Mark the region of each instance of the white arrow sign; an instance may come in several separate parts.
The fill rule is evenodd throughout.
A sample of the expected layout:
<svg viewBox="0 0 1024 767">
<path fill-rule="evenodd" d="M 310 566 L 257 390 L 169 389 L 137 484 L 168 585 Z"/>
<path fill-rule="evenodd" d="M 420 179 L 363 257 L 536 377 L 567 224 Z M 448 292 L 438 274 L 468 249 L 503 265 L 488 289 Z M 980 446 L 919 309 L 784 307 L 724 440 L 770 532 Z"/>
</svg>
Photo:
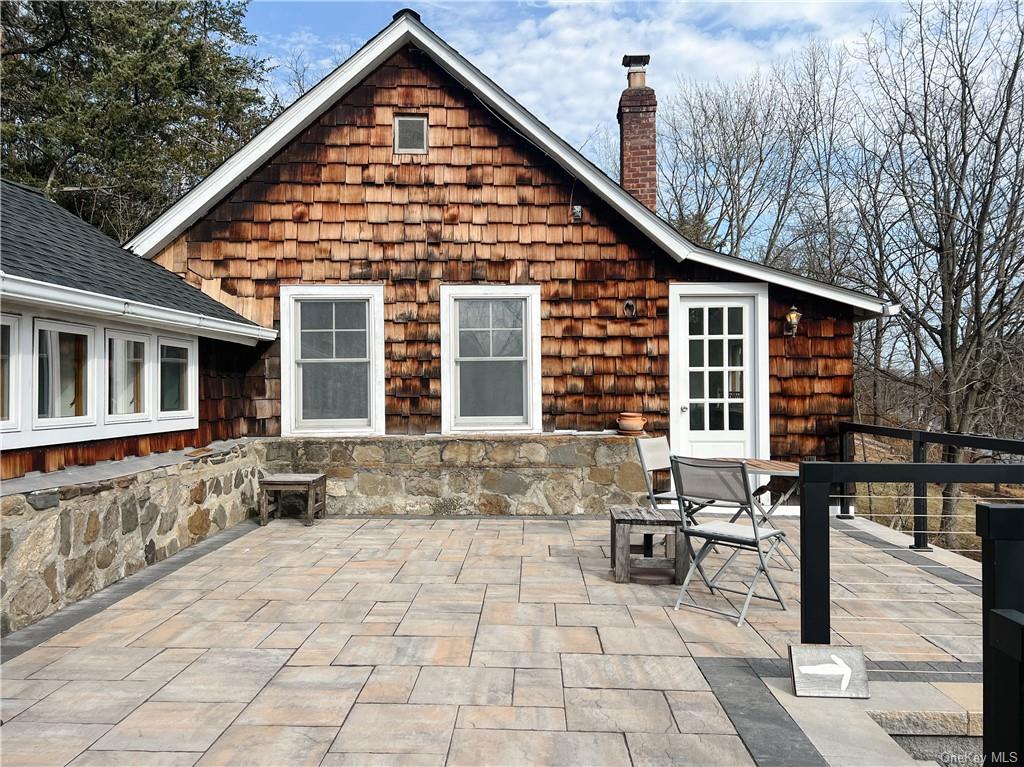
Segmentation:
<svg viewBox="0 0 1024 767">
<path fill-rule="evenodd" d="M 840 690 L 845 692 L 850 682 L 852 671 L 850 667 L 840 658 L 833 654 L 830 656 L 833 663 L 829 664 L 819 664 L 799 667 L 800 672 L 807 675 L 824 676 L 842 676 Z"/>
</svg>

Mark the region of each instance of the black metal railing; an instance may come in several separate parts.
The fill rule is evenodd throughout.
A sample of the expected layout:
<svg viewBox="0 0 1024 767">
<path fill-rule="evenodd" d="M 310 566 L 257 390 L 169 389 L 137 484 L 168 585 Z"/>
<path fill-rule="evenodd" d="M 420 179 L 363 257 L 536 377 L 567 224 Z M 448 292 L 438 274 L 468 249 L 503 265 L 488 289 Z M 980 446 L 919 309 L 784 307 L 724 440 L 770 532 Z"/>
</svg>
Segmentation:
<svg viewBox="0 0 1024 767">
<path fill-rule="evenodd" d="M 970 483 L 1024 485 L 1024 465 L 924 463 L 854 463 L 804 462 L 800 464 L 800 514 L 801 636 L 804 643 L 830 643 L 831 620 L 830 611 L 830 578 L 829 507 L 836 485 L 843 487 L 859 482 L 913 483 L 919 485 L 953 483 Z"/>
<path fill-rule="evenodd" d="M 854 453 L 851 436 L 856 433 L 900 439 L 912 442 L 912 464 L 927 464 L 929 444 L 988 451 L 995 454 L 1024 455 L 1024 440 L 1007 439 L 978 435 L 962 434 L 896 427 L 880 426 L 855 422 L 841 421 L 838 425 L 840 441 L 840 460 L 845 463 L 854 461 Z M 920 550 L 931 550 L 929 543 L 927 483 L 918 477 L 895 481 L 913 482 L 913 543 L 909 548 Z M 839 498 L 840 518 L 851 519 L 850 500 L 854 492 L 847 482 Z M 1020 470 L 1024 472 L 1024 464 L 1020 464 Z M 955 481 L 947 479 L 942 483 Z"/>
</svg>

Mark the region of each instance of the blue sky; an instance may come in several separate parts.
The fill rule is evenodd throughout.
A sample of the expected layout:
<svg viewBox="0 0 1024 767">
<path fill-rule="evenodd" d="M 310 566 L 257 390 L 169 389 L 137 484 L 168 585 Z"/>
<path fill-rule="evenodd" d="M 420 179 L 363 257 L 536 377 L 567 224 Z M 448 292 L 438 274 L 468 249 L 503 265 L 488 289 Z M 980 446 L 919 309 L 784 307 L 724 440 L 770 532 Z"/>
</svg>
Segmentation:
<svg viewBox="0 0 1024 767">
<path fill-rule="evenodd" d="M 580 146 L 598 130 L 615 131 L 615 108 L 626 78 L 620 64 L 623 53 L 650 53 L 649 81 L 665 100 L 680 77 L 729 79 L 742 76 L 802 48 L 812 37 L 844 45 L 860 38 L 875 18 L 900 11 L 901 6 L 891 3 L 855 2 L 723 2 L 715 3 L 651 2 L 309 2 L 305 0 L 257 0 L 248 7 L 247 26 L 258 38 L 256 53 L 275 64 L 299 49 L 317 75 L 326 73 L 390 21 L 394 12 L 405 5 L 415 8 L 426 23 L 512 95 L 574 145 Z"/>
</svg>

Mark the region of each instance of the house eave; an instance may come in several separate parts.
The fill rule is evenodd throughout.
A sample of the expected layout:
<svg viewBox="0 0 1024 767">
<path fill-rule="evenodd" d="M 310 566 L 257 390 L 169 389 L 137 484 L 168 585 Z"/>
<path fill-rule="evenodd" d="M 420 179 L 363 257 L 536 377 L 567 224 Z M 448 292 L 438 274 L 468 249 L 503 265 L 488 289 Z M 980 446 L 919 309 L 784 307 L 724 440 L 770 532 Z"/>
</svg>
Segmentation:
<svg viewBox="0 0 1024 767">
<path fill-rule="evenodd" d="M 51 307 L 88 316 L 111 317 L 130 323 L 171 330 L 250 346 L 277 338 L 277 331 L 248 323 L 236 322 L 112 296 L 77 289 L 0 272 L 0 297 L 4 300 Z"/>
</svg>

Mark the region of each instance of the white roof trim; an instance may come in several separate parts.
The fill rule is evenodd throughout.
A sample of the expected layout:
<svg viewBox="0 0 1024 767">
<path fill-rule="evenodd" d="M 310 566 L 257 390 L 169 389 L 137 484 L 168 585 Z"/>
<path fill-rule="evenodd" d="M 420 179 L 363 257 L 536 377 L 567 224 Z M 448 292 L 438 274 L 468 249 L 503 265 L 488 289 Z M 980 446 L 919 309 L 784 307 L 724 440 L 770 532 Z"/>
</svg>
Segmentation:
<svg viewBox="0 0 1024 767">
<path fill-rule="evenodd" d="M 0 296 L 6 299 L 50 306 L 94 316 L 116 317 L 128 322 L 152 327 L 186 331 L 196 335 L 239 343 L 251 346 L 262 340 L 274 340 L 278 331 L 251 324 L 226 320 L 88 291 L 81 290 L 7 274 L 0 271 Z"/>
<path fill-rule="evenodd" d="M 863 294 L 704 249 L 686 240 L 667 223 L 644 206 L 512 98 L 414 16 L 407 13 L 400 16 L 296 102 L 193 189 L 127 243 L 127 248 L 142 256 L 151 258 L 309 125 L 323 112 L 402 46 L 413 43 L 516 130 L 636 227 L 673 258 L 680 262 L 689 258 L 699 263 L 823 297 L 848 305 L 866 314 L 887 316 L 898 313 L 900 306 Z"/>
</svg>

